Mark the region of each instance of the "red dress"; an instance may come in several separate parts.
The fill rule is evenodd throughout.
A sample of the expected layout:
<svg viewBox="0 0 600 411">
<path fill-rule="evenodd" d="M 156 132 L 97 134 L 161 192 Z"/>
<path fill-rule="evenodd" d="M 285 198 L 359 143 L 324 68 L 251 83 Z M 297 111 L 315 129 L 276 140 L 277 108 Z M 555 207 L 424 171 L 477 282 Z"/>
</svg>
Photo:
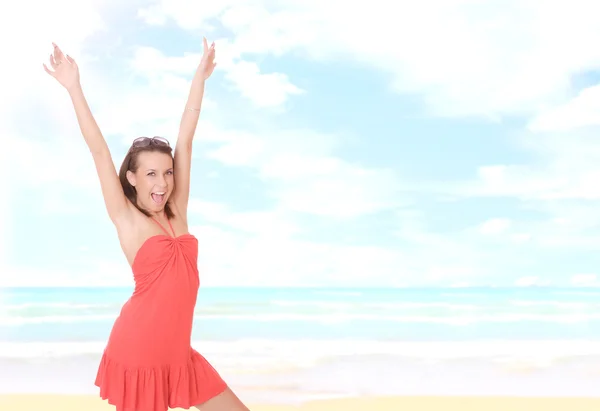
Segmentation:
<svg viewBox="0 0 600 411">
<path fill-rule="evenodd" d="M 170 222 L 173 237 L 155 220 L 165 233 L 151 237 L 144 242 L 135 256 L 132 266 L 135 283 L 135 289 L 132 296 L 124 305 L 114 325 L 100 363 L 95 383 L 100 389 L 100 396 L 116 407 L 116 411 L 165 411 L 169 408 L 188 408 L 202 403 L 224 391 L 228 386 L 203 356 L 190 347 L 193 316 L 199 285 L 199 276 L 197 267 L 198 241 L 192 234 L 186 234 L 176 237 Z"/>
</svg>

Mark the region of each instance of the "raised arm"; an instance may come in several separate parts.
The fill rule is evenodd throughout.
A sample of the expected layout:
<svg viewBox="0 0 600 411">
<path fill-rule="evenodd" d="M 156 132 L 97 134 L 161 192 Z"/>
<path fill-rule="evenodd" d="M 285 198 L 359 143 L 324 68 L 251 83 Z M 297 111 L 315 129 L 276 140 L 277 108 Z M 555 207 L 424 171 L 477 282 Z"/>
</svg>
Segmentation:
<svg viewBox="0 0 600 411">
<path fill-rule="evenodd" d="M 79 72 L 76 62 L 69 56 L 63 54 L 59 47 L 54 44 L 54 52 L 50 56 L 51 71 L 44 63 L 44 70 L 57 80 L 68 92 L 72 101 L 80 128 L 86 143 L 92 154 L 100 181 L 103 195 L 109 216 L 114 223 L 121 219 L 130 209 L 121 185 L 107 144 L 92 114 L 85 97 L 80 83 Z"/>
<path fill-rule="evenodd" d="M 174 156 L 174 167 L 175 189 L 172 195 L 173 201 L 180 212 L 186 216 L 190 189 L 190 181 L 192 150 L 192 144 L 201 109 L 205 86 L 205 82 L 213 72 L 216 65 L 214 61 L 215 55 L 215 48 L 214 41 L 209 48 L 205 37 L 203 43 L 204 52 L 200 63 L 195 73 L 192 83 L 187 102 L 182 115 Z"/>
</svg>

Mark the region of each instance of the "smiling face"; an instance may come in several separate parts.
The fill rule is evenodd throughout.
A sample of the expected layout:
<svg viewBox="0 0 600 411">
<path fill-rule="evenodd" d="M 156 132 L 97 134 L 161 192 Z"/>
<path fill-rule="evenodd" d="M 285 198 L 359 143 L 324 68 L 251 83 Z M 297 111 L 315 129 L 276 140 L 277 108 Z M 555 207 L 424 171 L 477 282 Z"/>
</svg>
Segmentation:
<svg viewBox="0 0 600 411">
<path fill-rule="evenodd" d="M 135 188 L 138 206 L 146 210 L 151 213 L 158 213 L 163 211 L 174 188 L 173 165 L 173 159 L 170 154 L 159 151 L 143 151 L 138 153 L 135 159 L 134 167 L 127 172 L 127 179 L 131 185 Z"/>
</svg>

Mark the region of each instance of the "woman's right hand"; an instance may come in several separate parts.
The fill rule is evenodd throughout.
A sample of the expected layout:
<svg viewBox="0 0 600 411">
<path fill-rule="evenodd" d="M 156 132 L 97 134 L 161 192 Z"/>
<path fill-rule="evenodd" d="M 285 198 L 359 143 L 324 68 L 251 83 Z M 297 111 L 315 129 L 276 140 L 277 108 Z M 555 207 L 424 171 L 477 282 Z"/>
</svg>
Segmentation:
<svg viewBox="0 0 600 411">
<path fill-rule="evenodd" d="M 52 43 L 55 51 L 50 55 L 50 60 L 51 71 L 44 63 L 43 65 L 46 72 L 53 77 L 64 87 L 69 91 L 78 86 L 80 80 L 78 67 L 75 61 L 69 56 L 64 54 L 56 44 Z"/>
</svg>

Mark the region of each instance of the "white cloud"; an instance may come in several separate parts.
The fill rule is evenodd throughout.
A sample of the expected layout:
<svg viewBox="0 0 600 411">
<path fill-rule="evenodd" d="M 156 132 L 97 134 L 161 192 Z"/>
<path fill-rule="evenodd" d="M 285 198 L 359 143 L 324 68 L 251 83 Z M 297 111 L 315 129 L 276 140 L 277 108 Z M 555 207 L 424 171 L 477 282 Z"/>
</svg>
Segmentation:
<svg viewBox="0 0 600 411">
<path fill-rule="evenodd" d="M 84 43 L 89 36 L 105 28 L 105 24 L 99 12 L 97 2 L 90 0 L 75 1 L 59 0 L 55 2 L 24 1 L 13 4 L 0 14 L 0 35 L 3 52 L 18 64 L 5 64 L 2 69 L 3 73 L 0 83 L 2 87 L 2 95 L 0 105 L 3 111 L 14 107 L 25 102 L 36 92 L 34 98 L 43 98 L 46 91 L 53 89 L 48 86 L 48 76 L 40 66 L 47 61 L 52 50 L 51 42 L 55 42 L 75 56 L 81 55 Z M 69 9 L 69 14 L 63 11 Z"/>
<path fill-rule="evenodd" d="M 200 199 L 191 199 L 189 205 L 188 210 L 190 214 L 196 214 L 202 217 L 206 221 L 212 224 L 219 224 L 234 229 L 243 233 L 281 238 L 287 238 L 302 231 L 301 227 L 293 221 L 288 212 L 284 210 L 278 210 L 270 211 L 266 210 L 237 212 L 231 210 L 226 204 L 205 201 Z"/>
<path fill-rule="evenodd" d="M 600 287 L 600 278 L 595 274 L 576 274 L 571 277 L 571 285 L 578 287 Z"/>
<path fill-rule="evenodd" d="M 303 94 L 304 91 L 290 82 L 287 75 L 280 73 L 274 73 L 262 74 L 258 65 L 254 62 L 240 61 L 231 65 L 231 68 L 227 69 L 225 76 L 243 96 L 247 98 L 260 107 L 276 107 L 281 105 L 287 101 L 289 95 L 294 95 Z"/>
<path fill-rule="evenodd" d="M 537 276 L 525 276 L 516 280 L 514 285 L 518 287 L 542 286 L 545 286 L 550 284 L 546 281 Z"/>
<path fill-rule="evenodd" d="M 561 252 L 579 252 L 586 251 L 593 252 L 600 247 L 600 217 L 597 212 L 599 204 L 597 200 L 583 202 L 575 199 L 570 200 L 556 199 L 528 199 L 522 203 L 521 207 L 529 212 L 537 212 L 538 216 L 533 219 L 529 218 L 515 219 L 510 221 L 490 220 L 479 227 L 481 233 L 485 232 L 488 236 L 500 241 L 507 245 L 512 241 L 516 252 L 519 248 L 526 247 L 528 253 Z M 495 233 L 492 237 L 491 232 Z"/>
<path fill-rule="evenodd" d="M 119 262 L 110 261 L 103 259 L 90 258 L 85 271 L 74 272 L 63 269 L 57 269 L 52 267 L 36 268 L 24 266 L 8 266 L 0 279 L 0 287 L 87 287 L 120 286 L 129 286 L 133 285 L 133 277 L 130 269 L 127 263 L 124 259 Z"/>
<path fill-rule="evenodd" d="M 480 225 L 479 230 L 482 234 L 487 235 L 493 235 L 500 234 L 506 231 L 510 227 L 511 221 L 505 218 L 495 218 L 486 221 Z"/>
<path fill-rule="evenodd" d="M 278 200 L 281 207 L 291 210 L 318 215 L 330 218 L 351 218 L 393 208 L 401 205 L 403 201 L 396 191 L 398 187 L 398 183 L 392 171 L 386 170 L 368 169 L 349 164 L 343 164 L 340 168 L 332 172 L 313 179 L 307 179 L 296 184 L 289 184 L 289 180 L 282 180 L 277 183 L 277 188 L 273 195 Z"/>
<path fill-rule="evenodd" d="M 61 45 L 73 55 L 81 54 L 86 40 L 93 34 L 104 29 L 105 25 L 99 10 L 104 2 L 83 0 L 79 1 L 58 0 L 54 2 L 28 1 L 17 2 L 4 7 L 0 13 L 0 43 L 4 55 L 8 57 L 2 68 L 0 80 L 0 133 L 4 141 L 9 141 L 10 152 L 4 149 L 0 157 L 2 175 L 12 177 L 2 182 L 6 200 L 0 206 L 0 270 L 2 281 L 9 275 L 8 257 L 11 253 L 11 237 L 15 228 L 11 223 L 15 210 L 11 200 L 19 188 L 31 189 L 31 184 L 40 186 L 61 181 L 70 176 L 79 181 L 83 176 L 78 174 L 81 154 L 74 143 L 63 146 L 55 138 L 48 142 L 50 132 L 54 131 L 59 134 L 65 131 L 63 124 L 73 122 L 65 94 L 43 70 L 42 63 L 47 61 L 52 48 L 51 41 Z M 50 125 L 50 129 L 40 130 L 34 126 L 42 122 Z M 54 184 L 55 193 L 60 190 L 60 184 Z M 41 144 L 32 143 L 32 139 L 37 139 Z M 19 180 L 12 180 L 17 172 Z M 82 59 L 81 66 L 87 66 Z M 59 170 L 67 173 L 60 175 Z"/>
<path fill-rule="evenodd" d="M 242 60 L 239 54 L 231 48 L 227 39 L 217 40 L 216 62 L 219 70 L 225 72 L 225 79 L 229 81 L 232 87 L 252 102 L 259 107 L 279 107 L 288 100 L 289 96 L 303 94 L 304 90 L 292 84 L 287 75 L 280 73 L 262 73 L 260 67 L 254 62 Z M 136 50 L 132 65 L 136 72 L 148 78 L 154 82 L 158 79 L 163 78 L 167 75 L 179 74 L 191 78 L 201 58 L 201 53 L 187 53 L 183 56 L 176 57 L 164 55 L 161 51 L 150 47 L 141 47 Z M 187 81 L 180 80 L 178 85 L 188 91 L 189 86 Z M 197 46 L 201 50 L 202 44 Z M 174 81 L 173 76 L 170 81 Z"/>
<path fill-rule="evenodd" d="M 443 235 L 427 232 L 418 222 L 418 218 L 404 219 L 399 237 L 409 241 L 404 245 L 377 246 L 365 244 L 330 243 L 312 239 L 318 234 L 299 224 L 291 210 L 287 208 L 261 212 L 236 212 L 225 205 L 196 199 L 190 202 L 190 216 L 202 218 L 206 223 L 189 228 L 200 240 L 200 263 L 203 268 L 204 284 L 213 285 L 239 284 L 253 286 L 270 285 L 293 286 L 301 285 L 384 286 L 425 285 L 450 285 L 459 280 L 473 282 L 500 267 L 495 261 L 504 257 L 500 255 L 492 256 L 485 252 L 476 239 L 468 235 Z"/>
<path fill-rule="evenodd" d="M 569 101 L 556 107 L 543 111 L 530 122 L 529 127 L 531 131 L 570 131 L 579 127 L 594 126 L 600 125 L 600 85 L 596 85 L 582 90 L 578 95 Z"/>
<path fill-rule="evenodd" d="M 144 7 L 138 11 L 138 16 L 149 24 L 156 25 L 164 25 L 167 21 L 169 16 L 175 15 L 177 24 L 186 29 L 194 29 L 200 24 L 204 25 L 212 17 L 223 9 L 233 4 L 245 4 L 249 2 L 242 0 L 225 0 L 217 2 L 204 4 L 182 0 L 175 0 L 171 1 L 158 1 L 148 6 Z M 204 28 L 211 31 L 212 27 L 209 26 Z"/>
<path fill-rule="evenodd" d="M 279 207 L 294 211 L 302 212 L 335 218 L 345 218 L 354 217 L 395 207 L 406 201 L 399 196 L 399 180 L 392 170 L 369 168 L 347 162 L 333 155 L 333 149 L 340 144 L 340 137 L 319 133 L 309 130 L 276 130 L 255 134 L 239 131 L 213 131 L 212 138 L 225 143 L 210 152 L 209 156 L 227 165 L 257 168 L 260 177 L 270 183 L 271 196 L 278 201 Z"/>
<path fill-rule="evenodd" d="M 135 48 L 133 57 L 130 64 L 132 69 L 138 74 L 153 80 L 162 78 L 167 74 L 176 74 L 191 78 L 201 60 L 201 53 L 186 53 L 182 56 L 167 56 L 161 51 L 155 48 L 146 46 Z M 199 44 L 199 49 L 203 45 Z M 185 91 L 189 91 L 187 87 Z"/>
<path fill-rule="evenodd" d="M 573 200 L 600 200 L 600 167 L 600 141 L 596 138 L 597 128 L 585 131 L 552 133 L 523 133 L 517 141 L 523 150 L 532 156 L 531 162 L 520 164 L 502 164 L 482 166 L 477 169 L 477 174 L 473 180 L 446 184 L 437 188 L 441 191 L 466 196 L 515 197 L 524 201 L 547 202 Z"/>
<path fill-rule="evenodd" d="M 388 286 L 401 285 L 401 281 L 406 281 L 409 273 L 404 267 L 402 253 L 397 250 L 368 246 L 346 246 L 299 240 L 266 234 L 241 235 L 230 230 L 208 225 L 192 227 L 190 230 L 198 236 L 200 244 L 200 255 L 199 260 L 203 284 L 208 285 L 281 286 L 322 286 L 326 285 L 351 286 L 379 286 L 383 284 Z"/>
<path fill-rule="evenodd" d="M 10 253 L 9 247 L 12 242 L 11 238 L 13 234 L 13 228 L 11 223 L 13 220 L 13 207 L 10 200 L 14 190 L 13 186 L 15 183 L 11 178 L 5 178 L 3 181 L 4 201 L 0 201 L 0 282 L 6 271 L 8 264 L 7 258 Z M 0 150 L 0 173 L 5 176 L 8 176 L 12 174 L 9 166 L 10 154 L 9 150 Z M 0 124 L 0 135 L 6 136 L 7 134 L 3 130 Z"/>
<path fill-rule="evenodd" d="M 526 243 L 532 239 L 532 237 L 530 233 L 518 233 L 511 236 L 511 240 L 515 243 L 517 244 L 521 244 Z"/>
<path fill-rule="evenodd" d="M 368 8 L 361 3 L 320 2 L 303 0 L 267 2 L 261 1 L 222 2 L 206 8 L 191 1 L 160 0 L 152 8 L 152 22 L 172 20 L 183 28 L 194 31 L 205 30 L 219 22 L 235 36 L 231 46 L 240 54 L 256 55 L 294 53 L 322 61 L 351 60 L 388 74 L 395 89 L 402 92 L 420 93 L 434 112 L 445 115 L 481 115 L 493 118 L 503 114 L 532 113 L 549 103 L 562 101 L 570 92 L 570 76 L 600 66 L 600 50 L 586 45 L 599 43 L 600 33 L 595 17 L 600 10 L 598 4 L 584 0 L 567 3 L 561 2 L 544 3 L 535 1 L 469 2 L 462 0 L 433 0 L 395 4 L 381 0 L 369 3 Z"/>
</svg>

